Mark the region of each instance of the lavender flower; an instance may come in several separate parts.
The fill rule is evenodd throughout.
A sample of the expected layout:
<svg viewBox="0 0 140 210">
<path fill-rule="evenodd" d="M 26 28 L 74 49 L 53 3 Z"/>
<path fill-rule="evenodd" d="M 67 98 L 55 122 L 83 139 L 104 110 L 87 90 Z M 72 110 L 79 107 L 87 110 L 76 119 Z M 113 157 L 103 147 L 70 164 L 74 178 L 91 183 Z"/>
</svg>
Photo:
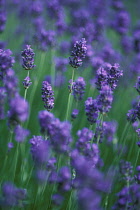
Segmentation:
<svg viewBox="0 0 140 210">
<path fill-rule="evenodd" d="M 18 95 L 16 97 L 11 100 L 10 105 L 10 109 L 8 115 L 9 121 L 9 125 L 16 125 L 27 120 L 28 116 L 28 103 L 22 98 Z"/>
<path fill-rule="evenodd" d="M 14 130 L 15 136 L 15 140 L 18 142 L 23 142 L 29 134 L 29 131 L 28 130 L 23 128 L 19 125 L 17 125 Z"/>
<path fill-rule="evenodd" d="M 71 174 L 70 170 L 67 166 L 63 166 L 62 168 L 61 166 L 59 173 L 57 183 L 58 183 L 58 187 L 60 191 L 61 193 L 61 191 L 64 192 L 69 191 L 71 187 Z"/>
<path fill-rule="evenodd" d="M 88 118 L 87 119 L 90 123 L 91 124 L 96 123 L 99 113 L 98 107 L 98 103 L 96 99 L 93 100 L 92 97 L 89 97 L 85 102 L 85 111 Z"/>
<path fill-rule="evenodd" d="M 39 119 L 41 127 L 41 131 L 49 136 L 51 145 L 52 145 L 53 149 L 57 152 L 65 152 L 67 153 L 69 149 L 69 144 L 71 141 L 72 140 L 70 132 L 71 130 L 71 124 L 68 122 L 60 122 L 60 120 L 54 117 L 53 114 L 52 114 L 45 110 L 46 111 L 41 111 L 39 114 Z"/>
<path fill-rule="evenodd" d="M 49 141 L 45 141 L 42 137 L 43 136 L 33 136 L 32 140 L 31 138 L 30 141 L 31 147 L 31 151 L 33 158 L 35 161 L 35 162 L 40 164 L 47 163 L 48 158 L 49 160 L 49 156 L 50 150 Z"/>
<path fill-rule="evenodd" d="M 113 140 L 116 132 L 117 126 L 117 122 L 116 121 L 112 121 L 110 122 L 103 122 L 104 132 L 104 136 L 108 143 L 111 143 Z"/>
<path fill-rule="evenodd" d="M 9 49 L 5 50 L 0 49 L 0 79 L 4 79 L 3 78 L 6 74 L 8 69 L 9 70 L 13 65 L 13 64 L 15 61 L 13 57 L 11 57 L 12 53 Z"/>
<path fill-rule="evenodd" d="M 113 98 L 113 92 L 112 92 L 110 87 L 107 85 L 106 85 L 102 87 L 102 90 L 101 90 L 99 95 L 97 99 L 98 108 L 102 114 L 103 113 L 109 112 L 110 109 L 112 104 Z"/>
<path fill-rule="evenodd" d="M 5 11 L 0 11 L 1 12 L 0 15 L 0 33 L 2 33 L 4 31 L 5 27 L 6 19 L 6 15 Z"/>
<path fill-rule="evenodd" d="M 82 59 L 85 58 L 86 53 L 87 49 L 85 38 L 83 38 L 79 41 L 76 41 L 74 45 L 74 48 L 71 54 L 72 57 L 69 57 L 69 63 L 73 68 L 77 68 L 82 65 Z"/>
<path fill-rule="evenodd" d="M 22 60 L 22 65 L 25 70 L 30 70 L 35 67 L 34 62 L 34 58 L 35 54 L 33 50 L 30 45 L 26 45 L 26 49 L 25 47 L 24 51 L 21 52 Z"/>
<path fill-rule="evenodd" d="M 52 88 L 50 84 L 46 81 L 43 81 L 42 86 L 42 90 L 41 88 L 42 92 L 42 102 L 43 100 L 45 105 L 44 106 L 49 112 L 54 106 L 54 96 L 53 98 L 54 92 L 53 93 Z"/>
<path fill-rule="evenodd" d="M 32 83 L 30 77 L 27 76 L 22 83 L 23 83 L 24 88 L 27 89 L 29 88 Z"/>
<path fill-rule="evenodd" d="M 72 83 L 71 79 L 69 82 L 71 85 L 69 87 L 70 90 L 72 85 L 72 93 L 74 96 L 75 100 L 78 100 L 76 101 L 84 99 L 83 98 L 83 97 L 85 90 L 85 85 L 86 85 L 85 81 L 83 77 L 80 77 Z"/>
<path fill-rule="evenodd" d="M 9 182 L 5 182 L 2 187 L 2 193 L 3 197 L 1 199 L 0 206 L 5 207 L 20 207 L 24 208 L 24 201 L 27 195 L 27 193 L 26 189 L 18 188 L 11 183 Z"/>
<path fill-rule="evenodd" d="M 137 82 L 135 86 L 136 89 L 139 94 L 140 94 L 140 77 L 138 77 Z"/>
<path fill-rule="evenodd" d="M 99 68 L 97 72 L 96 81 L 97 89 L 100 90 L 101 90 L 104 85 L 108 85 L 110 86 L 112 91 L 117 87 L 117 82 L 118 84 L 119 79 L 123 74 L 122 70 L 117 69 L 119 68 L 119 64 L 114 64 L 113 66 L 110 64 L 105 64 L 104 67 Z"/>
<path fill-rule="evenodd" d="M 7 95 L 8 95 L 8 101 L 12 99 L 14 97 L 18 95 L 18 80 L 13 69 L 11 69 L 11 68 L 7 70 L 6 75 L 4 78 L 4 80 L 3 80 Z"/>
<path fill-rule="evenodd" d="M 120 165 L 120 172 L 122 176 L 122 178 L 128 182 L 129 180 L 129 182 L 133 180 L 132 175 L 133 171 L 133 167 L 130 162 L 121 160 Z"/>
<path fill-rule="evenodd" d="M 72 114 L 71 112 L 71 116 L 72 120 L 76 119 L 78 114 L 79 114 L 79 110 L 77 109 L 73 109 Z"/>
</svg>

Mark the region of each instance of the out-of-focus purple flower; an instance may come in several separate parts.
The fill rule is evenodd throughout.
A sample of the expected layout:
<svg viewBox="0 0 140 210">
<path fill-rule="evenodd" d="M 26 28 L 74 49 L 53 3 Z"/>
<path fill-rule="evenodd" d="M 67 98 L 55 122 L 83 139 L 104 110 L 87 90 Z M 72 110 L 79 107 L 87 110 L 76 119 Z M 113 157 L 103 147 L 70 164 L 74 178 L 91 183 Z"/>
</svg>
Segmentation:
<svg viewBox="0 0 140 210">
<path fill-rule="evenodd" d="M 38 116 L 41 129 L 41 133 L 43 133 L 43 134 L 47 132 L 47 135 L 49 135 L 49 130 L 51 129 L 51 125 L 54 120 L 54 115 L 51 113 L 45 110 L 41 111 L 40 111 Z"/>
<path fill-rule="evenodd" d="M 8 95 L 8 100 L 9 100 L 17 95 L 18 95 L 18 80 L 16 75 L 15 74 L 14 70 L 10 68 L 11 69 L 8 69 L 5 78 L 4 76 L 4 80 L 3 80 L 7 95 Z"/>
<path fill-rule="evenodd" d="M 137 79 L 137 83 L 136 81 L 135 87 L 138 93 L 140 94 L 140 77 L 138 77 Z"/>
<path fill-rule="evenodd" d="M 124 5 L 122 1 L 120 0 L 112 0 L 111 3 L 111 7 L 112 5 L 113 9 L 117 10 L 121 10 L 124 9 Z"/>
<path fill-rule="evenodd" d="M 101 210 L 100 204 L 101 202 L 101 197 L 100 195 L 89 188 L 88 187 L 84 187 L 83 189 L 78 191 L 78 205 L 80 210 L 91 210 L 95 209 L 97 210 Z"/>
<path fill-rule="evenodd" d="M 26 199 L 27 193 L 26 189 L 18 188 L 15 186 L 10 182 L 5 182 L 2 187 L 2 194 L 3 196 L 0 203 L 2 204 L 0 206 L 5 207 L 20 207 L 24 208 L 24 200 Z"/>
<path fill-rule="evenodd" d="M 133 48 L 132 43 L 132 38 L 126 35 L 124 36 L 122 36 L 121 39 L 121 44 L 122 48 L 125 53 L 130 53 L 132 50 L 132 46 Z"/>
<path fill-rule="evenodd" d="M 134 49 L 136 53 L 140 53 L 140 28 L 138 28 L 138 29 L 134 31 L 133 38 L 134 45 Z"/>
<path fill-rule="evenodd" d="M 85 102 L 85 111 L 87 116 L 87 120 L 88 120 L 90 124 L 96 123 L 97 119 L 99 114 L 98 103 L 96 99 L 92 99 L 92 97 L 89 97 Z"/>
<path fill-rule="evenodd" d="M 60 120 L 54 117 L 54 115 L 45 110 L 46 111 L 40 111 L 39 114 L 39 120 L 42 132 L 47 134 L 48 135 L 50 139 L 50 143 L 55 151 L 58 152 L 68 152 L 69 148 L 69 144 L 71 141 L 72 140 L 70 132 L 71 130 L 71 124 L 68 122 L 60 122 Z"/>
<path fill-rule="evenodd" d="M 134 108 L 128 111 L 127 116 L 127 120 L 131 122 L 132 123 L 134 123 L 137 119 L 140 120 L 140 102 L 138 102 Z"/>
<path fill-rule="evenodd" d="M 73 51 L 71 53 L 71 57 L 69 57 L 69 63 L 73 68 L 77 68 L 82 65 L 82 59 L 85 58 L 87 50 L 86 42 L 85 38 L 83 38 L 79 41 L 76 41 L 74 45 Z"/>
<path fill-rule="evenodd" d="M 52 199 L 53 204 L 57 206 L 60 206 L 62 203 L 64 199 L 64 197 L 62 195 L 58 194 L 53 194 Z"/>
<path fill-rule="evenodd" d="M 106 70 L 102 67 L 101 67 L 97 70 L 97 74 L 95 82 L 96 85 L 98 90 L 101 90 L 102 86 L 105 86 L 103 85 L 107 84 L 108 74 Z"/>
<path fill-rule="evenodd" d="M 140 147 L 140 141 L 138 142 L 137 143 L 138 147 Z"/>
<path fill-rule="evenodd" d="M 137 166 L 136 171 L 137 169 L 137 173 L 134 177 L 137 183 L 140 184 L 140 166 Z"/>
<path fill-rule="evenodd" d="M 76 119 L 78 114 L 79 114 L 79 110 L 77 109 L 73 109 L 72 114 L 71 112 L 71 116 L 72 120 Z"/>
<path fill-rule="evenodd" d="M 10 101 L 10 109 L 8 114 L 9 122 L 10 125 L 16 125 L 27 120 L 28 116 L 28 110 L 29 110 L 27 101 L 26 101 L 21 97 L 18 95 Z"/>
<path fill-rule="evenodd" d="M 4 109 L 5 101 L 6 95 L 6 91 L 4 87 L 0 87 L 0 121 L 2 118 L 3 120 L 5 116 Z"/>
<path fill-rule="evenodd" d="M 14 130 L 15 136 L 15 140 L 18 142 L 23 142 L 29 134 L 30 133 L 29 130 L 23 128 L 19 125 L 17 125 Z"/>
<path fill-rule="evenodd" d="M 70 170 L 67 166 L 63 166 L 62 168 L 61 166 L 59 173 L 57 183 L 58 181 L 58 186 L 59 190 L 63 192 L 68 191 L 70 190 L 71 186 L 71 174 Z"/>
<path fill-rule="evenodd" d="M 103 124 L 99 121 L 97 121 L 97 124 L 95 132 L 93 141 L 97 143 L 102 143 L 103 142 L 104 134 L 105 129 Z"/>
<path fill-rule="evenodd" d="M 113 20 L 115 20 L 112 24 L 112 26 L 114 29 L 115 30 L 121 35 L 122 35 L 126 34 L 129 28 L 130 20 L 130 18 L 128 12 L 124 10 L 121 10 L 117 12 L 116 15 L 115 19 Z"/>
<path fill-rule="evenodd" d="M 69 87 L 70 90 L 72 86 L 72 93 L 74 96 L 75 100 L 78 100 L 76 101 L 81 100 L 82 100 L 85 92 L 85 88 L 86 84 L 84 78 L 83 77 L 79 77 L 78 79 L 73 82 L 72 81 L 71 79 L 69 82 L 70 84 Z"/>
<path fill-rule="evenodd" d="M 46 166 L 47 170 L 51 171 L 55 169 L 57 167 L 55 165 L 57 161 L 56 162 L 56 158 L 53 157 L 51 158 L 47 161 L 47 165 Z"/>
<path fill-rule="evenodd" d="M 7 144 L 8 150 L 9 152 L 14 146 L 12 142 L 10 142 Z"/>
<path fill-rule="evenodd" d="M 78 139 L 76 145 L 76 147 L 81 154 L 83 154 L 87 161 L 90 161 L 91 165 L 91 167 L 95 167 L 99 160 L 99 151 L 98 146 L 97 144 L 93 144 L 92 141 L 94 135 L 92 131 L 87 128 L 83 128 L 83 129 L 78 131 L 77 134 L 79 138 Z"/>
<path fill-rule="evenodd" d="M 97 99 L 98 108 L 101 113 L 104 113 L 109 112 L 110 109 L 112 104 L 113 98 L 113 92 L 109 86 L 107 85 L 106 85 L 102 87 L 102 90 L 100 90 L 100 93 Z"/>
<path fill-rule="evenodd" d="M 6 42 L 2 41 L 0 41 L 0 49 L 4 49 L 6 45 Z"/>
<path fill-rule="evenodd" d="M 42 48 L 40 49 L 44 51 L 48 50 L 49 47 L 53 47 L 55 44 L 56 35 L 55 31 L 51 30 L 47 31 L 44 29 L 40 29 L 42 30 L 38 32 L 35 36 L 40 48 Z"/>
<path fill-rule="evenodd" d="M 36 172 L 36 177 L 38 182 L 42 184 L 47 181 L 48 176 L 48 172 L 46 170 L 38 169 Z"/>
<path fill-rule="evenodd" d="M 130 162 L 122 160 L 120 162 L 120 174 L 121 174 L 123 179 L 130 182 L 133 180 L 132 174 L 133 172 L 133 167 Z"/>
<path fill-rule="evenodd" d="M 117 122 L 115 121 L 111 121 L 109 122 L 103 122 L 104 132 L 104 136 L 108 143 L 112 142 L 115 134 L 116 132 L 117 126 Z"/>
<path fill-rule="evenodd" d="M 42 90 L 41 88 L 42 92 L 42 96 L 41 94 L 42 100 L 42 102 L 43 100 L 45 105 L 44 106 L 49 112 L 54 106 L 54 98 L 53 94 L 54 96 L 54 91 L 52 91 L 52 87 L 51 86 L 47 81 L 43 81 L 42 86 Z"/>
<path fill-rule="evenodd" d="M 6 14 L 4 10 L 1 10 L 0 13 L 0 33 L 2 33 L 3 32 L 5 28 L 6 18 Z"/>
<path fill-rule="evenodd" d="M 41 15 L 42 11 L 43 11 L 43 7 L 42 2 L 37 0 L 37 1 L 32 2 L 31 7 L 31 11 L 32 15 L 36 17 L 37 16 Z"/>
<path fill-rule="evenodd" d="M 6 74 L 8 69 L 10 69 L 13 65 L 13 64 L 15 61 L 13 57 L 11 57 L 12 53 L 11 50 L 7 49 L 8 50 L 4 50 L 0 49 L 0 79 L 4 79 L 3 78 Z"/>
<path fill-rule="evenodd" d="M 32 83 L 30 77 L 27 76 L 22 83 L 23 83 L 24 88 L 27 89 L 29 88 Z"/>
<path fill-rule="evenodd" d="M 26 45 L 26 49 L 25 47 L 24 51 L 21 52 L 22 60 L 22 65 L 25 70 L 30 70 L 35 67 L 34 62 L 34 58 L 35 54 L 33 50 L 30 45 Z"/>
<path fill-rule="evenodd" d="M 45 140 L 41 137 L 43 136 L 33 136 L 32 140 L 31 138 L 30 141 L 31 147 L 31 151 L 33 158 L 35 161 L 35 162 L 40 164 L 43 163 L 47 163 L 47 162 L 49 158 L 50 152 L 50 148 L 49 141 L 47 140 Z"/>
<path fill-rule="evenodd" d="M 55 57 L 55 65 L 56 71 L 65 72 L 67 69 L 68 59 L 64 58 L 57 57 L 56 59 Z"/>
</svg>

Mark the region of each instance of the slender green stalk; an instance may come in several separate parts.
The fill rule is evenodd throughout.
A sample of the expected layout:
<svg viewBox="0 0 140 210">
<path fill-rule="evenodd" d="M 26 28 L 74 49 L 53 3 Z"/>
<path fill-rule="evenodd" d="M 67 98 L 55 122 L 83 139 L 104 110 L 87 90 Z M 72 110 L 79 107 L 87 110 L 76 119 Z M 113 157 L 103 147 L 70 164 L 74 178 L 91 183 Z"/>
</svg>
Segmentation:
<svg viewBox="0 0 140 210">
<path fill-rule="evenodd" d="M 73 67 L 72 75 L 72 79 L 71 83 L 69 96 L 68 99 L 67 110 L 66 115 L 66 119 L 67 121 L 70 113 L 71 104 L 72 100 L 71 102 L 71 97 L 72 87 L 74 78 L 74 74 L 75 72 Z"/>
</svg>

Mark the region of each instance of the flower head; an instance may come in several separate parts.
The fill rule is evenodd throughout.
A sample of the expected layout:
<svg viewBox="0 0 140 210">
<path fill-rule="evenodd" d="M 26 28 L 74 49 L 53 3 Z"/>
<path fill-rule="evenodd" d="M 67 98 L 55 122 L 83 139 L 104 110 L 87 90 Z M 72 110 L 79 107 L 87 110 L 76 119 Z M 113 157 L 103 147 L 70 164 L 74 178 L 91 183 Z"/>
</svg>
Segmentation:
<svg viewBox="0 0 140 210">
<path fill-rule="evenodd" d="M 25 47 L 24 51 L 21 52 L 22 60 L 22 65 L 25 70 L 30 70 L 35 67 L 34 62 L 34 58 L 35 54 L 33 50 L 34 49 L 31 49 L 30 45 L 26 45 L 26 49 Z"/>
</svg>

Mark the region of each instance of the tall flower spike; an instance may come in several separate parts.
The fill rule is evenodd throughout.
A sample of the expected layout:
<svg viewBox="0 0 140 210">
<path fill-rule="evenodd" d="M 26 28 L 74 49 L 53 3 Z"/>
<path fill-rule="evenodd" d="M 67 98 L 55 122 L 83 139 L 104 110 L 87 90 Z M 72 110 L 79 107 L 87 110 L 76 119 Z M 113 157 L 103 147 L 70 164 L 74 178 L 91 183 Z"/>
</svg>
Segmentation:
<svg viewBox="0 0 140 210">
<path fill-rule="evenodd" d="M 77 41 L 75 42 L 73 51 L 71 53 L 71 57 L 69 57 L 69 63 L 73 68 L 77 68 L 82 65 L 82 59 L 85 58 L 85 57 L 87 51 L 87 47 L 85 38 L 83 38 L 79 41 Z"/>
<path fill-rule="evenodd" d="M 35 67 L 34 63 L 34 59 L 35 53 L 34 54 L 33 49 L 31 49 L 30 45 L 26 45 L 26 49 L 25 47 L 24 52 L 23 50 L 21 54 L 22 58 L 22 65 L 24 69 L 25 67 L 25 70 L 30 70 Z"/>
<path fill-rule="evenodd" d="M 53 94 L 54 96 L 54 91 L 52 91 L 52 87 L 51 86 L 47 81 L 43 81 L 42 86 L 42 90 L 41 88 L 42 92 L 42 100 L 43 100 L 45 105 L 44 106 L 49 112 L 54 106 L 54 99 Z"/>
</svg>

